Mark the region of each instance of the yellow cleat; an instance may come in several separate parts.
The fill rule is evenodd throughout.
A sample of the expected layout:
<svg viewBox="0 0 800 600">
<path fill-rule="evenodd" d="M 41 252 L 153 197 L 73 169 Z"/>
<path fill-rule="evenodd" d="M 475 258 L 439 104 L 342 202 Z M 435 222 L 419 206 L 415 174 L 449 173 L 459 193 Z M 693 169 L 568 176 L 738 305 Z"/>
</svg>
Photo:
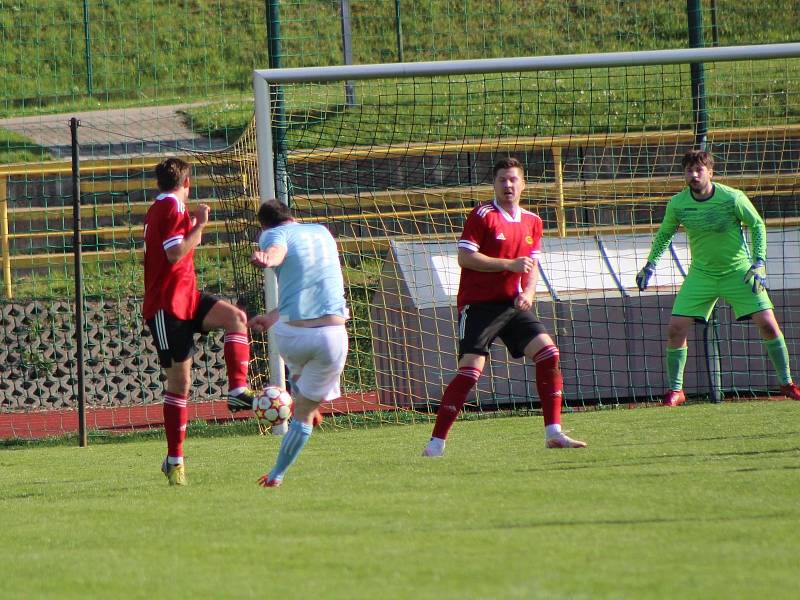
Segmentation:
<svg viewBox="0 0 800 600">
<path fill-rule="evenodd" d="M 162 464 L 161 471 L 168 480 L 170 486 L 183 486 L 187 485 L 186 473 L 184 464 L 169 464 L 166 458 Z"/>
</svg>

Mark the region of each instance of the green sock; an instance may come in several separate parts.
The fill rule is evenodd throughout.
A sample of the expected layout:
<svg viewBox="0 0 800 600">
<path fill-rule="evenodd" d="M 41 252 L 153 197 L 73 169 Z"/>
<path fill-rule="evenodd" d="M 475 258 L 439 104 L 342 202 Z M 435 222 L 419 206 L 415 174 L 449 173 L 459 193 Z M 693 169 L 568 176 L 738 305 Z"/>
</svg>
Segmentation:
<svg viewBox="0 0 800 600">
<path fill-rule="evenodd" d="M 792 380 L 790 371 L 788 350 L 783 335 L 770 340 L 763 340 L 767 353 L 774 367 L 781 385 L 789 384 Z"/>
<path fill-rule="evenodd" d="M 669 390 L 679 390 L 683 389 L 683 376 L 688 353 L 688 347 L 674 348 L 667 347 L 666 352 L 667 374 Z"/>
</svg>

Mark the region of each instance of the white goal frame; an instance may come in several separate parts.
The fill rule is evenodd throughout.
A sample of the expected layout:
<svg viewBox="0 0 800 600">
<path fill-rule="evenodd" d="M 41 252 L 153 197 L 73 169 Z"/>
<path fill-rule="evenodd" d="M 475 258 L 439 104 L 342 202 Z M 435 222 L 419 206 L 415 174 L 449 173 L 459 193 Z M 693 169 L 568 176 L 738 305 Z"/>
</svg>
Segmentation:
<svg viewBox="0 0 800 600">
<path fill-rule="evenodd" d="M 288 204 L 285 165 L 275 170 L 269 86 L 285 83 L 302 83 L 397 78 L 428 77 L 455 75 L 602 68 L 756 60 L 800 57 L 800 43 L 771 44 L 702 48 L 561 55 L 488 59 L 454 60 L 317 67 L 258 69 L 253 71 L 257 155 L 260 199 L 262 203 L 273 198 Z M 269 340 L 270 382 L 276 385 L 284 386 L 284 369 L 270 331 Z M 270 269 L 265 269 L 265 298 L 267 311 L 277 306 L 277 287 L 274 275 Z"/>
</svg>

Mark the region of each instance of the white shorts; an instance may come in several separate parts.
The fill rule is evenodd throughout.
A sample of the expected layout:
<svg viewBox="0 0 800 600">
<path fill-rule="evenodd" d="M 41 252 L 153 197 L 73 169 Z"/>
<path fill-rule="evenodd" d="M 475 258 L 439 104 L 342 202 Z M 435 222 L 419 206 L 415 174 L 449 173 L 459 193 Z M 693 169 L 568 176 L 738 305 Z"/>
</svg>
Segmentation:
<svg viewBox="0 0 800 600">
<path fill-rule="evenodd" d="M 348 352 L 348 336 L 344 325 L 316 327 L 295 327 L 279 321 L 272 327 L 279 352 L 289 370 L 293 385 L 302 396 L 316 402 L 332 400 L 341 397 L 340 376 L 343 371 Z"/>
</svg>

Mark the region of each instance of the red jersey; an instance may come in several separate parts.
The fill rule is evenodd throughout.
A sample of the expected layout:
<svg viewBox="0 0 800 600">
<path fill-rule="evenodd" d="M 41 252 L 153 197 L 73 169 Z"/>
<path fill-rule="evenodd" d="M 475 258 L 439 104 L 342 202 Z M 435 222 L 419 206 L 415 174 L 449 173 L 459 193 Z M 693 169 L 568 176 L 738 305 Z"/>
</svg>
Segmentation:
<svg viewBox="0 0 800 600">
<path fill-rule="evenodd" d="M 539 260 L 543 227 L 541 217 L 518 206 L 516 215 L 509 214 L 494 201 L 476 207 L 468 217 L 458 245 L 459 249 L 480 253 L 495 258 L 514 259 L 527 256 Z M 523 274 L 508 271 L 492 272 L 482 272 L 462 267 L 460 278 L 457 300 L 459 311 L 468 304 L 512 302 L 522 290 Z"/>
<path fill-rule="evenodd" d="M 181 243 L 192 227 L 192 218 L 185 205 L 175 196 L 166 193 L 159 195 L 149 209 L 145 217 L 144 234 L 145 243 L 144 266 L 145 290 L 143 308 L 144 319 L 152 319 L 157 311 L 164 310 L 176 318 L 183 320 L 191 320 L 195 316 L 199 302 L 199 292 L 197 288 L 193 257 L 193 250 L 174 264 L 167 259 L 166 250 Z"/>
</svg>

